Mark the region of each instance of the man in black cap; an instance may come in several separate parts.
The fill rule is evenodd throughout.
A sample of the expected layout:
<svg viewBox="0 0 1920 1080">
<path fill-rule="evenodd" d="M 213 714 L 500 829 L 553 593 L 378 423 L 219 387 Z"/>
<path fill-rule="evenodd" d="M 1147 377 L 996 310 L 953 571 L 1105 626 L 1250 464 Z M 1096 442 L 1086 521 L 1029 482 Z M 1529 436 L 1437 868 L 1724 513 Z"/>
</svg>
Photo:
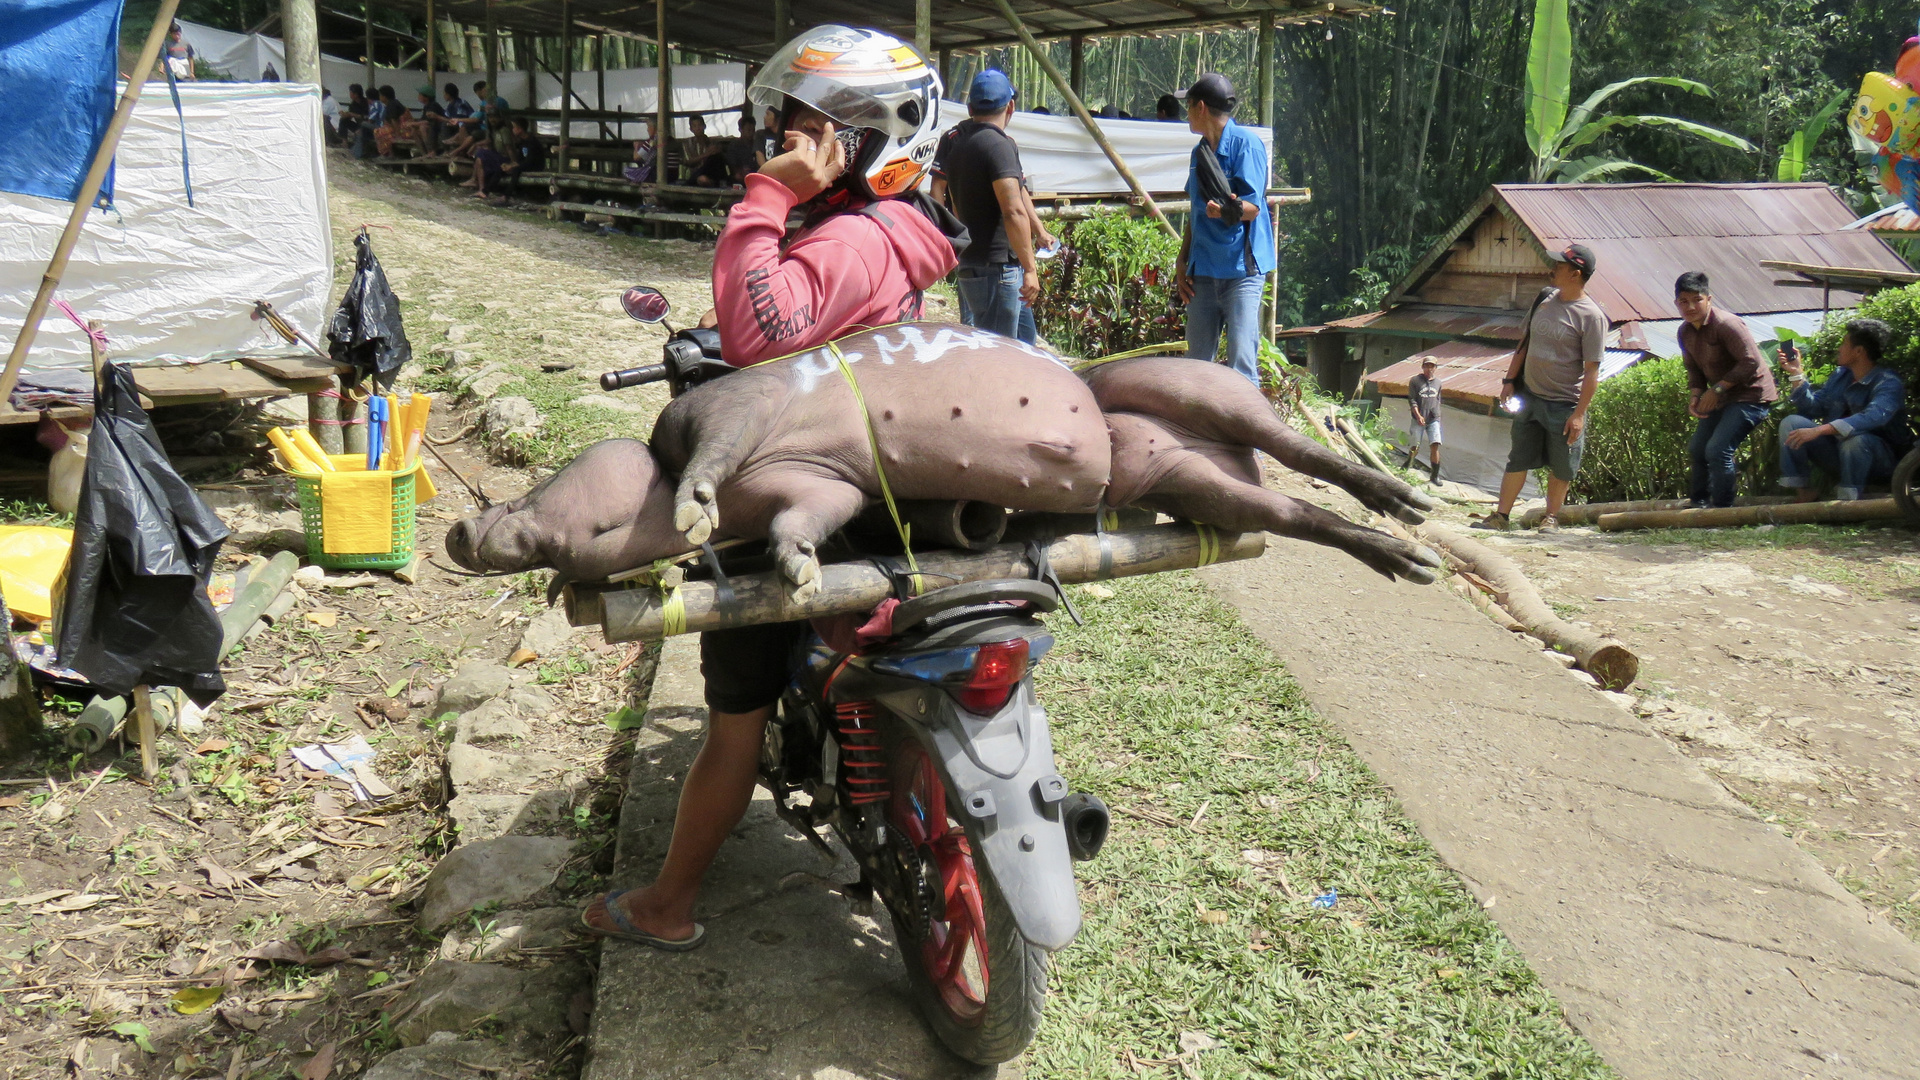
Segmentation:
<svg viewBox="0 0 1920 1080">
<path fill-rule="evenodd" d="M 972 244 L 960 256 L 955 281 L 964 323 L 1029 342 L 1034 339 L 1030 320 L 1022 320 L 1022 311 L 1038 297 L 1039 280 L 1033 240 L 1035 236 L 1017 145 L 1005 130 L 1017 105 L 1015 90 L 1005 73 L 987 68 L 974 77 L 968 95 L 969 117 L 942 137 L 933 162 L 933 198 L 948 201 L 967 229 Z"/>
<path fill-rule="evenodd" d="M 1275 267 L 1273 224 L 1265 210 L 1268 169 L 1268 150 L 1259 138 L 1230 119 L 1237 100 L 1231 83 L 1223 74 L 1203 74 L 1186 95 L 1189 130 L 1203 137 L 1192 153 L 1187 191 L 1192 209 L 1180 252 L 1176 286 L 1179 299 L 1188 305 L 1186 321 L 1189 355 L 1212 362 L 1225 329 L 1229 365 L 1258 386 L 1259 315 L 1265 275 Z"/>
<path fill-rule="evenodd" d="M 1549 252 L 1552 285 L 1536 299 L 1500 391 L 1512 415 L 1510 455 L 1496 511 L 1473 526 L 1501 531 L 1510 527 L 1510 512 L 1532 469 L 1549 468 L 1546 515 L 1539 524 L 1540 531 L 1558 531 L 1557 516 L 1580 463 L 1588 410 L 1597 386 L 1608 326 L 1605 310 L 1584 291 L 1598 264 L 1592 251 L 1582 244 L 1569 244 Z"/>
</svg>

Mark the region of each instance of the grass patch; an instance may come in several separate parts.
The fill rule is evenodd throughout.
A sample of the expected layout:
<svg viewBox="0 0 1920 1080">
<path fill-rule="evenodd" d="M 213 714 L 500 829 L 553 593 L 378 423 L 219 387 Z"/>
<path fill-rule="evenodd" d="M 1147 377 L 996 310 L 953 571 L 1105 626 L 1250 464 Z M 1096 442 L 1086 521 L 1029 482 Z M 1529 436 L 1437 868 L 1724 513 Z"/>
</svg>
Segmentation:
<svg viewBox="0 0 1920 1080">
<path fill-rule="evenodd" d="M 1059 644 L 1038 671 L 1064 773 L 1117 809 L 1114 835 L 1098 860 L 1081 868 L 1085 928 L 1076 944 L 1055 958 L 1047 1018 L 1026 1060 L 1028 1077 L 1134 1078 L 1127 1056 L 1165 1061 L 1178 1053 L 1181 1032 L 1203 1032 L 1221 1043 L 1193 1061 L 1203 1077 L 1610 1077 L 1596 1053 L 1566 1025 L 1557 1004 L 1351 749 L 1310 710 L 1274 656 L 1185 572 L 1116 582 L 1112 599 L 1076 598 L 1091 615 L 1084 629 L 1056 618 Z M 1145 1075 L 1181 1076 L 1179 1065 L 1159 1065 Z M 1333 893 L 1333 907 L 1315 907 L 1311 898 Z"/>
<path fill-rule="evenodd" d="M 1855 525 L 1828 525 L 1796 524 L 1767 527 L 1733 527 L 1706 529 L 1652 529 L 1593 534 L 1598 538 L 1612 542 L 1651 545 L 1673 544 L 1716 550 L 1747 549 L 1805 549 L 1845 551 L 1866 544 L 1883 541 L 1895 535 L 1896 522 L 1875 522 Z"/>
</svg>

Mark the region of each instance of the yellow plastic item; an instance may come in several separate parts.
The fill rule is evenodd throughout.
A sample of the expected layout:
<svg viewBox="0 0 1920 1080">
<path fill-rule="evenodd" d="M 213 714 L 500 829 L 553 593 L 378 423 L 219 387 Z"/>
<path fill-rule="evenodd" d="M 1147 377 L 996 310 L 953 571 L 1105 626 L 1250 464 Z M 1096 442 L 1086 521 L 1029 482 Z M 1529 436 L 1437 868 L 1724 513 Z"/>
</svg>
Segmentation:
<svg viewBox="0 0 1920 1080">
<path fill-rule="evenodd" d="M 333 472 L 337 467 L 308 431 L 300 429 L 293 429 L 291 438 L 304 455 L 312 461 L 317 469 L 322 472 Z"/>
<path fill-rule="evenodd" d="M 0 526 L 0 589 L 13 613 L 42 621 L 52 618 L 55 595 L 64 593 L 64 580 L 72 545 L 72 529 L 44 526 Z"/>
<path fill-rule="evenodd" d="M 323 471 L 306 456 L 288 434 L 286 429 L 273 428 L 268 430 L 268 436 L 276 452 L 274 458 L 277 465 L 284 471 L 292 473 L 309 473 L 316 474 Z"/>
<path fill-rule="evenodd" d="M 393 474 L 388 471 L 351 471 L 339 468 L 320 477 L 324 552 L 331 554 L 349 554 L 381 552 L 390 550 L 393 524 Z M 365 457 L 359 457 L 360 464 L 364 466 Z"/>
</svg>

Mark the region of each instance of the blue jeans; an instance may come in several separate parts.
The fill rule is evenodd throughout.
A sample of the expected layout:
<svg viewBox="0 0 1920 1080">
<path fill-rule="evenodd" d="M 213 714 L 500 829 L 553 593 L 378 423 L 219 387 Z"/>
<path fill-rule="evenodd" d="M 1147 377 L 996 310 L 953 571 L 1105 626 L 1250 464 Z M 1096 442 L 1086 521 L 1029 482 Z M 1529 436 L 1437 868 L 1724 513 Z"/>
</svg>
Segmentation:
<svg viewBox="0 0 1920 1080">
<path fill-rule="evenodd" d="M 1689 448 L 1691 463 L 1690 499 L 1694 502 L 1719 507 L 1732 507 L 1736 493 L 1736 457 L 1739 446 L 1768 414 L 1769 408 L 1761 403 L 1728 403 L 1699 421 Z"/>
<path fill-rule="evenodd" d="M 956 272 L 956 291 L 961 299 L 962 319 L 967 325 L 1012 337 L 1018 337 L 1022 304 L 1020 292 L 1024 277 L 1020 264 L 1014 263 L 998 267 L 960 267 Z"/>
<path fill-rule="evenodd" d="M 1261 383 L 1257 352 L 1260 335 L 1259 318 L 1264 282 L 1264 276 L 1255 275 L 1239 278 L 1191 277 L 1195 294 L 1187 307 L 1186 322 L 1189 356 L 1210 362 L 1214 361 L 1223 326 L 1226 332 L 1228 364 L 1258 387 Z"/>
<path fill-rule="evenodd" d="M 1791 432 L 1820 426 L 1820 422 L 1798 415 L 1784 417 L 1780 427 L 1780 485 L 1800 489 L 1813 487 L 1809 463 L 1838 479 L 1833 494 L 1838 501 L 1860 499 L 1864 487 L 1870 480 L 1890 478 L 1895 464 L 1895 457 L 1889 445 L 1875 433 L 1857 432 L 1843 439 L 1830 436 L 1817 437 L 1796 449 L 1788 448 L 1784 437 Z"/>
</svg>

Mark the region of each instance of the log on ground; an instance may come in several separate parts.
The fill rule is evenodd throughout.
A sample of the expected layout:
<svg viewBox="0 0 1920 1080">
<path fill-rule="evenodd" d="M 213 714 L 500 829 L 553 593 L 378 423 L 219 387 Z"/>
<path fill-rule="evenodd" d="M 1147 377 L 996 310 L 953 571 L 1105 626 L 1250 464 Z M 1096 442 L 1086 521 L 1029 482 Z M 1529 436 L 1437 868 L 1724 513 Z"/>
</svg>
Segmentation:
<svg viewBox="0 0 1920 1080">
<path fill-rule="evenodd" d="M 1712 508 L 1629 512 L 1602 514 L 1597 521 L 1598 529 L 1605 531 L 1669 528 L 1703 528 L 1798 524 L 1840 524 L 1899 519 L 1902 514 L 1893 498 L 1876 499 Z"/>
<path fill-rule="evenodd" d="M 732 598 L 726 599 L 713 581 L 691 581 L 680 585 L 672 601 L 653 588 L 636 588 L 600 593 L 597 610 L 608 642 L 659 640 L 667 636 L 868 611 L 893 594 L 893 582 L 870 562 L 831 563 L 822 567 L 820 589 L 806 601 L 793 601 L 789 583 L 776 572 L 737 575 L 730 579 Z M 1228 533 L 1185 522 L 1109 533 L 1104 537 L 1080 533 L 1054 541 L 1046 548 L 1052 568 L 1064 584 L 1183 569 L 1258 557 L 1265 551 L 1265 533 Z M 1023 544 L 1002 544 L 981 552 L 931 552 L 917 556 L 927 591 L 959 582 L 1034 576 Z"/>
<path fill-rule="evenodd" d="M 1594 676 L 1604 689 L 1619 691 L 1632 684 L 1638 673 L 1638 657 L 1624 644 L 1571 625 L 1558 618 L 1516 564 L 1485 546 L 1442 526 L 1428 523 L 1417 528 L 1419 537 L 1444 551 L 1457 570 L 1463 568 L 1479 576 L 1494 588 L 1499 603 L 1530 635 L 1560 652 L 1573 656 L 1579 668 Z"/>
<path fill-rule="evenodd" d="M 1561 526 L 1581 526 L 1595 524 L 1599 517 L 1608 514 L 1650 511 L 1684 510 L 1689 502 L 1683 499 L 1606 502 L 1564 505 L 1556 519 Z M 1762 506 L 1786 504 L 1792 501 L 1792 496 L 1741 496 L 1736 501 L 1736 506 Z M 1546 514 L 1545 506 L 1535 506 L 1524 512 L 1518 519 L 1518 527 L 1530 529 L 1537 527 Z"/>
</svg>

